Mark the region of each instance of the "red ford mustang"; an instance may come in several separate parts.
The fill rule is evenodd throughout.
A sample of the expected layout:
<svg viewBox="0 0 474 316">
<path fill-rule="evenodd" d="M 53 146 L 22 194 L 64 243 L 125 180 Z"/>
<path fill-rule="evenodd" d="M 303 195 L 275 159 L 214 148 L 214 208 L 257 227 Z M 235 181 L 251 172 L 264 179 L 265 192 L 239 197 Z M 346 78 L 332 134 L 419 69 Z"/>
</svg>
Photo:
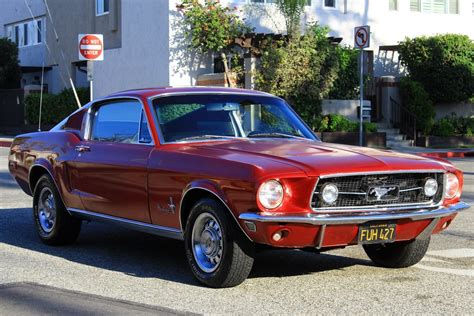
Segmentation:
<svg viewBox="0 0 474 316">
<path fill-rule="evenodd" d="M 282 99 L 261 92 L 235 89 L 198 87 L 145 89 L 121 92 L 90 103 L 72 114 L 50 131 L 20 135 L 12 143 L 9 159 L 9 170 L 24 191 L 33 196 L 33 216 L 39 236 L 46 244 L 61 245 L 73 242 L 79 234 L 82 220 L 93 220 L 112 223 L 161 236 L 184 240 L 187 259 L 194 275 L 200 282 L 213 287 L 228 287 L 238 285 L 246 279 L 252 268 L 255 245 L 308 249 L 320 251 L 360 244 L 376 265 L 397 268 L 414 265 L 422 259 L 428 248 L 431 235 L 447 228 L 459 211 L 469 206 L 460 201 L 463 179 L 462 172 L 449 163 L 416 156 L 381 150 L 322 143 Z"/>
</svg>

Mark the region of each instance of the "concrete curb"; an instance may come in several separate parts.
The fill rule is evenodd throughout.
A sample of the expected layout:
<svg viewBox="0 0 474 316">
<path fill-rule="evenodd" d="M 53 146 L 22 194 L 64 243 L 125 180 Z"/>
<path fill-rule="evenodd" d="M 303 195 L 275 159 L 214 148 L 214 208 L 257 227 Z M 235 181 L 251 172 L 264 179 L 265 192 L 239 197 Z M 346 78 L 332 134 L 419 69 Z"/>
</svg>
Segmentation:
<svg viewBox="0 0 474 316">
<path fill-rule="evenodd" d="M 418 155 L 426 157 L 445 158 L 463 158 L 474 157 L 474 151 L 468 150 L 466 151 L 456 151 L 436 152 L 431 152 L 415 153 Z"/>
<path fill-rule="evenodd" d="M 12 142 L 10 141 L 6 141 L 0 140 L 0 147 L 5 147 L 9 148 L 10 147 Z"/>
</svg>

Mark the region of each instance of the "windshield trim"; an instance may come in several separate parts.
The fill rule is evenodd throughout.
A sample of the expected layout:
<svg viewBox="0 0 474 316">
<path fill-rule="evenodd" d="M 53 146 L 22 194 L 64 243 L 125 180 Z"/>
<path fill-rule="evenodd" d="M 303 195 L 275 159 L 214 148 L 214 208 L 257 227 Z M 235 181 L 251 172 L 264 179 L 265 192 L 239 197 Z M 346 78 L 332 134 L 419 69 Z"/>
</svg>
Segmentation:
<svg viewBox="0 0 474 316">
<path fill-rule="evenodd" d="M 158 118 L 158 113 L 154 108 L 153 101 L 157 99 L 176 96 L 191 95 L 245 95 L 257 97 L 264 97 L 278 99 L 284 102 L 295 115 L 298 120 L 305 126 L 314 138 L 313 139 L 302 137 L 301 140 L 316 141 L 321 141 L 315 133 L 287 102 L 284 99 L 266 92 L 258 91 L 258 93 L 250 91 L 182 91 L 178 92 L 173 92 L 161 93 L 148 97 L 147 100 L 152 114 L 160 145 L 193 143 L 202 142 L 219 142 L 233 140 L 253 140 L 260 139 L 256 137 L 252 138 L 237 136 L 227 136 L 229 139 L 217 139 L 213 138 L 200 140 L 190 140 L 184 141 L 182 140 L 166 142 L 162 133 Z M 269 138 L 260 138 L 261 139 L 271 139 Z M 295 140 L 299 140 L 298 138 L 294 138 Z"/>
</svg>

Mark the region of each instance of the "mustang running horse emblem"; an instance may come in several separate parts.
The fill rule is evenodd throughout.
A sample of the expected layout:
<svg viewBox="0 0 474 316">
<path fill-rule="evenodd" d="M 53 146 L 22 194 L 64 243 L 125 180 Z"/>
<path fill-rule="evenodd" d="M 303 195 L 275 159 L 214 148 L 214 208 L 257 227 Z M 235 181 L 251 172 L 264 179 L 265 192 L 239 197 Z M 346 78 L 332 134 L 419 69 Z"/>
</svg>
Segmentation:
<svg viewBox="0 0 474 316">
<path fill-rule="evenodd" d="M 397 189 L 398 188 L 394 186 L 392 187 L 374 187 L 370 188 L 368 194 L 371 196 L 375 196 L 376 200 L 376 201 L 380 201 L 384 195 L 385 196 L 388 193 L 392 191 Z"/>
</svg>

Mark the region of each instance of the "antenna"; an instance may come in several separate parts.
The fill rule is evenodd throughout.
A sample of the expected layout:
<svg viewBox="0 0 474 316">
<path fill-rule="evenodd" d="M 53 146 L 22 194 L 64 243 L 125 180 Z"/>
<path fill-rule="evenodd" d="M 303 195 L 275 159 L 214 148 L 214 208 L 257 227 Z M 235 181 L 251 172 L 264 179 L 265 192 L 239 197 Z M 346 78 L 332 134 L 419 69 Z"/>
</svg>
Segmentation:
<svg viewBox="0 0 474 316">
<path fill-rule="evenodd" d="M 43 89 L 44 71 L 44 59 L 42 65 L 42 70 L 40 92 L 40 98 L 39 113 L 38 128 L 38 132 L 41 132 L 41 127 L 42 109 Z"/>
</svg>

